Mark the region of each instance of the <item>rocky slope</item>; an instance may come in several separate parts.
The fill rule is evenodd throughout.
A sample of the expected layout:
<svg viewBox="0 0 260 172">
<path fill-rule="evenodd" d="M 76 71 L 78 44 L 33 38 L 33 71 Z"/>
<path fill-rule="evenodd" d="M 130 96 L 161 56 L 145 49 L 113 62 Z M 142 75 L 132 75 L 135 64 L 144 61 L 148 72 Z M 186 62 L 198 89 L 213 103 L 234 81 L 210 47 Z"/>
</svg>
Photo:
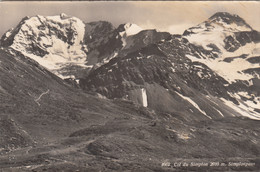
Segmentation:
<svg viewBox="0 0 260 172">
<path fill-rule="evenodd" d="M 195 111 L 197 118 L 184 109 L 178 109 L 170 113 L 154 111 L 127 101 L 106 99 L 84 93 L 72 87 L 30 59 L 20 54 L 13 55 L 0 49 L 0 102 L 0 138 L 0 170 L 5 171 L 113 171 L 122 171 L 126 170 L 137 171 L 173 171 L 202 170 L 242 170 L 246 171 L 259 169 L 259 132 L 258 121 L 236 117 L 229 117 L 211 120 Z M 206 163 L 213 162 L 220 162 L 226 165 L 219 167 L 173 166 L 177 162 L 190 164 L 196 162 L 201 164 L 201 160 Z M 241 162 L 254 165 L 246 166 L 229 166 L 228 162 Z M 190 116 L 195 120 L 189 120 Z"/>
<path fill-rule="evenodd" d="M 256 62 L 259 49 L 259 33 L 255 31 L 239 17 L 224 13 L 217 13 L 203 23 L 184 32 L 184 36 L 178 35 L 172 35 L 172 36 L 154 31 L 142 31 L 135 35 L 126 39 L 126 46 L 121 50 L 117 56 L 108 63 L 93 71 L 86 77 L 80 80 L 80 86 L 85 89 L 97 92 L 109 98 L 122 98 L 132 100 L 137 103 L 142 104 L 156 110 L 170 112 L 179 108 L 186 109 L 187 111 L 199 113 L 209 118 L 218 118 L 227 114 L 232 115 L 244 115 L 255 119 L 259 119 L 259 107 L 260 103 L 259 90 L 259 74 L 258 76 L 259 63 Z M 236 39 L 241 41 L 239 48 L 233 52 L 223 44 L 230 36 L 237 37 Z M 150 32 L 153 38 L 146 45 L 145 41 Z M 228 106 L 235 110 L 227 113 L 224 109 Z M 218 37 L 219 42 L 214 39 L 210 40 L 202 40 L 215 37 L 214 36 Z M 204 41 L 194 42 L 195 39 Z M 246 36 L 239 37 L 238 34 Z"/>
</svg>

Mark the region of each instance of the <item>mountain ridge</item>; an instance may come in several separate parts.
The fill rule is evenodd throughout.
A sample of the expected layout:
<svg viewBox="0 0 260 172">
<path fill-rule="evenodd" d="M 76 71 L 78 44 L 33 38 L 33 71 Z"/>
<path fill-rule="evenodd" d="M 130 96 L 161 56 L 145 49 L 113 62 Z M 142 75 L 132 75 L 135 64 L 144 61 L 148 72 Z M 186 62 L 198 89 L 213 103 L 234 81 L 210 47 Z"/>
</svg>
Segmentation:
<svg viewBox="0 0 260 172">
<path fill-rule="evenodd" d="M 172 79 L 173 76 L 182 83 L 180 88 L 191 89 L 195 89 L 205 95 L 211 95 L 219 98 L 223 98 L 224 103 L 229 106 L 234 103 L 233 109 L 237 105 L 241 106 L 238 113 L 242 114 L 249 113 L 251 117 L 255 118 L 257 113 L 257 107 L 260 103 L 259 96 L 260 94 L 255 87 L 250 85 L 256 83 L 259 78 L 258 72 L 259 64 L 250 62 L 253 57 L 258 57 L 258 47 L 260 40 L 259 33 L 253 30 L 243 19 L 236 15 L 232 15 L 228 13 L 216 13 L 207 20 L 195 27 L 190 28 L 189 35 L 185 31 L 183 35 L 171 35 L 166 32 L 159 32 L 155 30 L 143 30 L 136 25 L 128 23 L 120 25 L 117 29 L 109 22 L 103 21 L 84 23 L 84 26 L 77 23 L 79 19 L 62 14 L 60 16 L 48 17 L 37 16 L 30 18 L 24 18 L 18 26 L 24 28 L 23 24 L 31 20 L 50 21 L 50 24 L 36 25 L 39 29 L 45 31 L 48 38 L 47 30 L 50 34 L 50 39 L 58 40 L 66 43 L 66 47 L 50 46 L 49 54 L 58 51 L 57 55 L 46 56 L 37 58 L 40 65 L 46 66 L 45 62 L 54 59 L 53 64 L 58 67 L 51 68 L 51 71 L 59 75 L 64 74 L 69 77 L 68 82 L 79 86 L 87 91 L 93 91 L 113 99 L 114 98 L 125 98 L 141 104 L 144 100 L 142 96 L 148 97 L 145 93 L 151 94 L 147 99 L 149 108 L 149 101 L 153 102 L 155 97 L 148 91 L 146 87 L 152 90 L 159 86 L 158 90 L 164 89 L 167 91 L 172 86 L 170 93 L 164 92 L 171 99 L 175 99 L 176 95 L 183 94 L 185 100 L 186 93 L 180 90 L 178 85 Z M 211 35 L 216 33 L 220 33 L 220 42 L 215 43 L 215 40 L 203 40 L 201 45 L 194 41 L 193 36 L 204 39 L 204 34 Z M 77 53 L 71 57 L 63 55 L 66 50 L 74 46 L 75 43 L 81 47 L 77 51 L 77 47 L 74 52 L 80 52 L 85 55 L 78 57 Z M 238 32 L 232 28 L 234 23 L 251 31 L 241 30 Z M 188 102 L 192 104 L 201 112 L 204 112 L 191 100 Z M 2 45 L 10 45 L 3 41 L 7 39 L 6 34 L 2 38 Z M 244 99 L 240 92 L 245 92 L 250 99 Z M 64 61 L 64 64 L 60 63 L 61 58 L 68 58 L 69 61 Z M 222 66 L 226 66 L 229 72 L 223 71 Z M 227 24 L 219 26 L 214 24 L 223 22 Z M 197 82 L 190 76 L 199 77 Z M 151 109 L 159 106 L 152 103 Z M 38 44 L 46 47 L 47 41 L 46 44 L 39 42 Z M 35 36 L 34 40 L 42 41 Z M 145 91 L 139 95 L 140 89 Z M 236 67 L 239 64 L 243 64 L 240 68 Z M 67 26 L 62 30 L 61 25 Z M 165 66 L 169 66 L 169 69 L 165 70 Z M 78 39 L 78 32 L 82 32 L 79 37 Z M 149 70 L 145 64 L 150 65 Z M 252 53 L 246 54 L 245 50 Z M 76 61 L 70 60 L 76 57 Z M 235 46 L 234 50 L 229 49 Z M 241 47 L 243 54 L 240 54 Z M 213 108 L 214 113 L 216 114 L 216 110 Z M 51 28 L 56 28 L 53 32 Z M 148 70 L 150 74 L 146 76 Z M 149 85 L 155 83 L 159 85 Z M 249 90 L 249 88 L 254 88 L 254 90 Z M 254 47 L 247 46 L 252 44 Z M 35 45 L 30 48 L 34 49 Z M 33 55 L 31 58 L 36 59 Z M 207 91 L 203 90 L 207 87 Z M 253 108 L 249 107 L 253 104 Z M 164 107 L 171 111 L 168 107 Z M 60 49 L 62 50 L 59 56 Z M 205 43 L 209 45 L 202 45 Z M 157 95 L 156 91 L 153 92 Z"/>
</svg>

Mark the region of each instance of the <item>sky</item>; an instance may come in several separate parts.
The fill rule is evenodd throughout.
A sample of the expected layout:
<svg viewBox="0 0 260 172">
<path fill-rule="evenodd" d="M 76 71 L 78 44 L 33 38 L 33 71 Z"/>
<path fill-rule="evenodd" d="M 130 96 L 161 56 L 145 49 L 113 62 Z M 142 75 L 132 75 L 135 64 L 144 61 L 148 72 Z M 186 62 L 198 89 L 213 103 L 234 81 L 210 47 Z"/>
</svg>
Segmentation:
<svg viewBox="0 0 260 172">
<path fill-rule="evenodd" d="M 228 12 L 232 14 L 236 14 L 243 18 L 253 29 L 260 31 L 260 2 L 256 1 L 187 1 L 189 2 L 181 1 L 125 1 L 127 2 L 119 1 L 104 1 L 102 2 L 98 1 L 72 2 L 68 1 L 60 2 L 39 2 L 27 2 L 22 1 L 18 2 L 0 2 L 0 36 L 9 29 L 16 26 L 23 17 L 28 16 L 42 15 L 45 16 L 58 15 L 61 13 L 65 13 L 68 15 L 77 17 L 85 22 L 104 20 L 111 22 L 116 28 L 119 24 L 126 23 L 134 23 L 145 29 L 156 29 L 160 31 L 166 31 L 171 33 L 182 34 L 184 30 L 196 25 L 204 21 L 215 13 L 218 12 Z"/>
</svg>

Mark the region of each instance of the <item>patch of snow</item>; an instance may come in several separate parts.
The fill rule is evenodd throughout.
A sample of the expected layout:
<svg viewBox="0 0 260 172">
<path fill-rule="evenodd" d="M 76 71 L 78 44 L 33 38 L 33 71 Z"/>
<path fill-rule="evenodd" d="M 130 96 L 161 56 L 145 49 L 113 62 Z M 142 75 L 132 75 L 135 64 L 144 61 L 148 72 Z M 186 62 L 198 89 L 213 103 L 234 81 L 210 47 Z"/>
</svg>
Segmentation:
<svg viewBox="0 0 260 172">
<path fill-rule="evenodd" d="M 122 38 L 124 34 L 126 37 L 137 34 L 138 33 L 143 30 L 142 28 L 135 24 L 128 23 L 127 22 L 124 26 L 125 31 L 121 32 L 120 33 L 120 34 Z"/>
<path fill-rule="evenodd" d="M 207 115 L 205 111 L 201 110 L 201 109 L 198 105 L 198 104 L 193 101 L 193 100 L 188 97 L 184 96 L 177 92 L 176 92 L 178 95 L 187 101 L 191 104 L 204 115 L 210 119 L 213 119 L 211 117 Z"/>
<path fill-rule="evenodd" d="M 7 38 L 11 35 L 11 31 L 9 31 L 5 34 L 6 38 Z"/>
<path fill-rule="evenodd" d="M 177 135 L 180 139 L 187 140 L 191 138 L 188 133 L 177 133 Z"/>
<path fill-rule="evenodd" d="M 200 63 L 201 59 L 198 58 L 189 54 L 186 54 L 186 57 L 190 59 L 192 62 L 196 62 L 199 61 Z"/>
<path fill-rule="evenodd" d="M 118 64 L 116 63 L 111 66 L 119 67 L 118 66 Z"/>
<path fill-rule="evenodd" d="M 5 33 L 5 37 L 4 40 L 8 39 L 8 37 L 10 37 L 12 33 L 13 29 L 12 27 L 10 30 Z"/>
<path fill-rule="evenodd" d="M 237 80 L 249 80 L 255 77 L 254 75 L 243 73 L 242 71 L 247 69 L 260 67 L 259 66 L 259 64 L 253 64 L 244 59 L 238 58 L 234 59 L 233 61 L 229 62 L 221 61 L 226 57 L 228 57 L 229 53 L 225 53 L 224 56 L 223 55 L 221 59 L 200 59 L 188 54 L 185 56 L 188 57 L 191 61 L 196 62 L 200 62 L 205 64 L 206 65 L 218 74 L 225 79 L 230 83 L 234 82 Z M 241 50 L 242 52 L 245 47 L 243 48 L 241 48 L 233 53 L 235 54 L 238 50 L 239 52 L 240 56 Z M 251 45 L 247 45 L 246 47 L 250 46 Z M 247 52 L 249 51 L 248 49 Z"/>
<path fill-rule="evenodd" d="M 249 43 L 245 44 L 246 45 L 240 47 L 240 48 L 233 52 L 229 52 L 225 50 L 222 51 L 222 56 L 221 54 L 222 59 L 226 58 L 227 57 L 234 57 L 239 56 L 243 54 L 248 54 L 248 57 L 253 56 L 259 56 L 260 54 L 260 43 Z"/>
<path fill-rule="evenodd" d="M 214 107 L 213 108 L 223 117 L 224 117 L 223 113 Z"/>
<path fill-rule="evenodd" d="M 175 87 L 180 91 L 182 89 L 178 86 Z"/>
<path fill-rule="evenodd" d="M 220 99 L 228 106 L 237 112 L 241 115 L 248 117 L 252 119 L 260 120 L 260 118 L 259 114 L 256 113 L 251 110 L 253 109 L 249 107 L 244 105 L 241 102 L 239 106 L 235 104 L 231 101 L 229 101 L 223 98 Z"/>
<path fill-rule="evenodd" d="M 118 55 L 118 52 L 114 52 L 113 55 L 106 58 L 102 60 L 102 63 L 101 61 L 100 66 L 107 63 L 112 59 Z"/>
<path fill-rule="evenodd" d="M 218 25 L 223 27 L 224 30 L 229 31 L 237 32 L 240 31 L 252 31 L 252 29 L 245 25 L 241 26 L 240 26 L 235 23 L 234 22 L 229 24 L 225 23 L 221 18 L 217 23 L 218 23 Z"/>
<path fill-rule="evenodd" d="M 204 72 L 199 71 L 198 70 L 197 74 L 200 78 L 204 78 L 202 77 L 203 73 Z"/>
<path fill-rule="evenodd" d="M 249 107 L 259 109 L 260 107 L 260 102 L 259 101 L 255 101 L 255 103 L 252 101 L 248 100 L 243 102 Z"/>
<path fill-rule="evenodd" d="M 135 24 L 128 23 L 124 25 L 124 31 L 120 32 L 119 33 L 120 37 L 121 35 L 121 39 L 123 48 L 125 47 L 127 43 L 126 42 L 126 38 L 129 36 L 134 35 L 138 33 L 143 30 L 142 28 Z"/>
<path fill-rule="evenodd" d="M 215 44 L 218 48 L 223 49 L 224 44 L 224 40 L 227 35 L 230 35 L 234 33 L 228 32 L 224 32 L 224 31 L 223 27 L 218 26 L 220 25 L 213 24 L 211 29 L 209 31 L 208 29 L 205 25 L 205 23 L 203 23 L 190 30 L 191 31 L 195 34 L 190 34 L 184 37 L 186 38 L 192 43 L 196 45 L 202 46 L 202 47 L 207 50 L 211 50 L 213 49 L 207 46 L 210 44 Z"/>
<path fill-rule="evenodd" d="M 70 17 L 64 13 L 61 13 L 60 16 L 61 19 L 65 19 Z"/>
<path fill-rule="evenodd" d="M 145 107 L 149 106 L 148 105 L 147 96 L 146 91 L 147 90 L 143 88 L 141 89 L 142 99 L 142 105 Z"/>
<path fill-rule="evenodd" d="M 98 98 L 105 99 L 107 99 L 106 96 L 102 95 L 98 93 L 97 94 Z"/>
<path fill-rule="evenodd" d="M 248 86 L 252 86 L 253 84 L 253 80 L 251 79 L 252 80 L 248 80 Z"/>
<path fill-rule="evenodd" d="M 175 70 L 172 66 L 171 68 L 171 69 L 174 74 Z"/>
<path fill-rule="evenodd" d="M 123 36 L 121 39 L 122 43 L 122 44 L 123 49 L 126 45 L 126 40 Z"/>
<path fill-rule="evenodd" d="M 252 96 L 248 95 L 248 92 L 241 91 L 237 93 L 240 97 L 241 96 L 248 98 L 249 100 L 251 97 Z"/>
<path fill-rule="evenodd" d="M 235 94 L 228 91 L 227 90 L 227 94 L 229 94 L 229 96 L 237 99 L 240 99 L 240 96 L 239 95 L 235 93 Z"/>
<path fill-rule="evenodd" d="M 202 66 L 198 65 L 192 65 L 195 67 L 200 69 L 204 69 Z"/>
</svg>

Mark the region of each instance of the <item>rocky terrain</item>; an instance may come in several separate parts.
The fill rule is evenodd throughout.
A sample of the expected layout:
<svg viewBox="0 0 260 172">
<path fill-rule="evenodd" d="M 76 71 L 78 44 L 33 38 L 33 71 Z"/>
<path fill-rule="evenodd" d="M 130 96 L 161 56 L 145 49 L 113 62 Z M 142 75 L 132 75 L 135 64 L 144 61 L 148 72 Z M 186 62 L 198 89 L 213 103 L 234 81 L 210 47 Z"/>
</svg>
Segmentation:
<svg viewBox="0 0 260 172">
<path fill-rule="evenodd" d="M 120 25 L 116 28 L 110 22 L 102 21 L 86 23 L 77 18 L 66 15 L 25 17 L 15 28 L 8 31 L 1 37 L 0 64 L 0 171 L 152 171 L 258 171 L 260 167 L 259 151 L 260 87 L 259 78 L 260 34 L 238 16 L 227 13 L 216 13 L 207 20 L 187 30 L 181 36 L 155 30 L 145 30 L 134 24 L 128 23 Z"/>
</svg>

